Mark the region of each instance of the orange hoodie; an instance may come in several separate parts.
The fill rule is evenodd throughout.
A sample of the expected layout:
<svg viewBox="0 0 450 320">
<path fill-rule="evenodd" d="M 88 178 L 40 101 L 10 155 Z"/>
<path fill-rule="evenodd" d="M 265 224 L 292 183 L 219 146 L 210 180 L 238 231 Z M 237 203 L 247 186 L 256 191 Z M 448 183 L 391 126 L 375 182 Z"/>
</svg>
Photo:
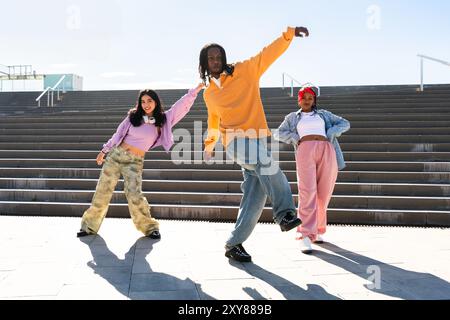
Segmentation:
<svg viewBox="0 0 450 320">
<path fill-rule="evenodd" d="M 259 54 L 247 60 L 235 64 L 233 75 L 222 73 L 220 77 L 222 88 L 219 88 L 212 80 L 204 92 L 204 98 L 208 112 L 208 135 L 205 141 L 205 150 L 211 153 L 222 134 L 222 144 L 226 147 L 230 141 L 235 137 L 240 137 L 259 138 L 266 137 L 271 135 L 266 119 L 260 95 L 260 91 L 259 84 L 260 78 L 272 63 L 286 51 L 295 35 L 295 28 L 290 27 L 281 36 L 268 46 L 263 49 Z"/>
</svg>

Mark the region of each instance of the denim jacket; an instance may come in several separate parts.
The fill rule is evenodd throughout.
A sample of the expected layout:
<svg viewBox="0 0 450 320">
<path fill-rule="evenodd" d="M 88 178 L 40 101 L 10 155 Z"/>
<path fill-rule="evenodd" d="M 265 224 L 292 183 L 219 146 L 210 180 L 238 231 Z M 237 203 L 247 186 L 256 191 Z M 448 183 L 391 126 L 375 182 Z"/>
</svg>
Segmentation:
<svg viewBox="0 0 450 320">
<path fill-rule="evenodd" d="M 350 123 L 349 121 L 326 110 L 318 109 L 314 111 L 324 120 L 327 137 L 334 147 L 339 170 L 345 169 L 345 165 L 343 154 L 337 139 L 343 133 L 350 129 Z M 287 144 L 292 144 L 296 150 L 300 139 L 297 129 L 297 126 L 301 118 L 302 110 L 299 111 L 288 114 L 283 122 L 278 129 L 274 131 L 273 135 L 276 140 L 283 142 Z"/>
</svg>

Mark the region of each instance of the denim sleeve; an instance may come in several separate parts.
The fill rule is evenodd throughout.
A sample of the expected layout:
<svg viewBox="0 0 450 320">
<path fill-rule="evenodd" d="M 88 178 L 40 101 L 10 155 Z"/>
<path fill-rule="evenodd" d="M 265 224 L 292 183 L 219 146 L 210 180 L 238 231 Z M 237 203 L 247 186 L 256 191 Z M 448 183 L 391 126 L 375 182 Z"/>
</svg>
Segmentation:
<svg viewBox="0 0 450 320">
<path fill-rule="evenodd" d="M 326 111 L 326 113 L 332 125 L 331 128 L 329 128 L 327 132 L 327 136 L 330 141 L 334 141 L 332 140 L 339 137 L 344 133 L 347 132 L 350 128 L 350 122 L 347 120 L 328 111 Z"/>
<path fill-rule="evenodd" d="M 273 133 L 273 137 L 277 140 L 283 142 L 287 144 L 293 144 L 295 147 L 300 139 L 295 126 L 295 115 L 297 114 L 293 113 L 295 114 L 289 114 L 278 128 Z"/>
</svg>

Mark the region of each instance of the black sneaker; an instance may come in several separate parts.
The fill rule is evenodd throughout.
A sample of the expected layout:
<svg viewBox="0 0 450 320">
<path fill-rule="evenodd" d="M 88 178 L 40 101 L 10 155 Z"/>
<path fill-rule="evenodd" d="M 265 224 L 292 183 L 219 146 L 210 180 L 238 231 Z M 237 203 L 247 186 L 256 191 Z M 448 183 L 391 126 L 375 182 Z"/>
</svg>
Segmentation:
<svg viewBox="0 0 450 320">
<path fill-rule="evenodd" d="M 78 238 L 87 236 L 92 235 L 94 234 L 92 233 L 90 233 L 82 229 L 81 228 L 79 232 L 77 232 L 77 236 Z"/>
<path fill-rule="evenodd" d="M 242 243 L 231 248 L 226 250 L 225 255 L 227 257 L 235 260 L 239 262 L 251 262 L 251 257 L 245 250 L 242 245 Z"/>
<path fill-rule="evenodd" d="M 158 230 L 154 230 L 156 231 L 153 231 L 149 234 L 146 236 L 152 239 L 161 239 L 161 235 L 159 231 Z"/>
<path fill-rule="evenodd" d="M 240 245 L 237 245 L 241 251 L 250 257 L 251 257 L 248 253 L 244 248 L 242 244 L 238 244 Z"/>
<path fill-rule="evenodd" d="M 291 213 L 288 213 L 282 220 L 280 223 L 280 227 L 283 232 L 286 232 L 291 230 L 296 227 L 297 227 L 301 224 L 301 220 L 297 217 Z"/>
</svg>

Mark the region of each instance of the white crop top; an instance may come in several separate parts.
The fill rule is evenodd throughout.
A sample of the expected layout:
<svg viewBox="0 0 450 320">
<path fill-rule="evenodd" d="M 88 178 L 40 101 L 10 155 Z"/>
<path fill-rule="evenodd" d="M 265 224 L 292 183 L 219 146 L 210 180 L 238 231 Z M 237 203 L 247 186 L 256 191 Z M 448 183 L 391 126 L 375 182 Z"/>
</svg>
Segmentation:
<svg viewBox="0 0 450 320">
<path fill-rule="evenodd" d="M 301 112 L 301 118 L 297 126 L 297 130 L 300 137 L 300 139 L 306 136 L 311 135 L 317 135 L 322 136 L 326 138 L 327 137 L 325 129 L 325 123 L 323 119 L 316 113 L 312 112 Z"/>
</svg>

